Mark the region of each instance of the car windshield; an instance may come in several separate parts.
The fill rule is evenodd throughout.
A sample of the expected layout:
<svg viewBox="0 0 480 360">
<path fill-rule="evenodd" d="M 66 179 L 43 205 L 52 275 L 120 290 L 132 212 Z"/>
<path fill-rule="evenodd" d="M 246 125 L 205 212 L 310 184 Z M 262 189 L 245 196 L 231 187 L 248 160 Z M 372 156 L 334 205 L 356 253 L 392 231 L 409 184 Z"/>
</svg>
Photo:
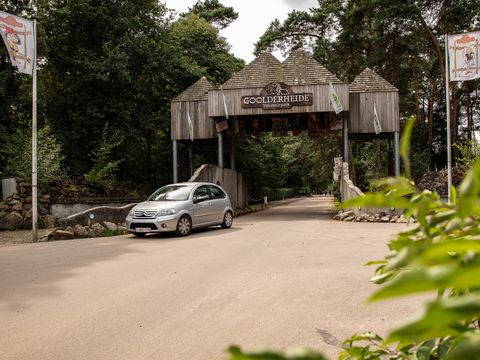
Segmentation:
<svg viewBox="0 0 480 360">
<path fill-rule="evenodd" d="M 171 186 L 166 186 L 159 189 L 152 194 L 148 199 L 148 201 L 183 201 L 188 200 L 191 191 L 194 186 L 184 185 L 169 185 Z"/>
</svg>

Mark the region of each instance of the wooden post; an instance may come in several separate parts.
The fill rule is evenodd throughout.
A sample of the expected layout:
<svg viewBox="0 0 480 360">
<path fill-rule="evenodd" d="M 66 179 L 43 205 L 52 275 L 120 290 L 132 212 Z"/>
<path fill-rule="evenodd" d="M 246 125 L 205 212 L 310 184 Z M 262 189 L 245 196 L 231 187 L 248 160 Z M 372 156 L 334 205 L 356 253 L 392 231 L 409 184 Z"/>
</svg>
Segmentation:
<svg viewBox="0 0 480 360">
<path fill-rule="evenodd" d="M 218 165 L 221 169 L 222 168 L 224 167 L 223 154 L 223 136 L 222 132 L 219 132 L 218 135 Z"/>
<path fill-rule="evenodd" d="M 193 142 L 190 142 L 189 145 L 189 149 L 188 147 L 189 153 L 189 172 L 191 178 L 193 175 L 193 170 L 194 172 L 193 165 Z"/>
<path fill-rule="evenodd" d="M 399 148 L 400 138 L 400 134 L 399 132 L 395 132 L 394 135 L 394 149 L 395 155 L 394 153 L 395 163 L 395 176 L 400 176 L 400 161 Z"/>
<path fill-rule="evenodd" d="M 236 170 L 236 157 L 235 136 L 232 136 L 231 139 L 231 159 L 230 164 L 231 162 L 231 168 L 232 170 Z"/>
<path fill-rule="evenodd" d="M 173 140 L 172 144 L 173 160 L 173 183 L 177 183 L 178 181 L 178 155 L 177 144 L 177 140 Z"/>
</svg>

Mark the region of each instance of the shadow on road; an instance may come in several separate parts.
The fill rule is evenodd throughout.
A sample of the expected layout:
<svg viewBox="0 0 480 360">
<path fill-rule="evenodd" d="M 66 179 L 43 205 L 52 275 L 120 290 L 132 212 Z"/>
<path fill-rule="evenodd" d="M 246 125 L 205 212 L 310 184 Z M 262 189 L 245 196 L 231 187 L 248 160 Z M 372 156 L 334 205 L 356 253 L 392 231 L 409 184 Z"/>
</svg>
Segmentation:
<svg viewBox="0 0 480 360">
<path fill-rule="evenodd" d="M 58 283 L 76 276 L 82 269 L 94 263 L 114 260 L 123 255 L 131 255 L 142 252 L 132 246 L 136 244 L 133 238 L 126 241 L 118 241 L 118 238 L 102 238 L 74 240 L 12 246 L 0 248 L 0 305 L 6 305 L 13 310 L 18 310 L 29 305 L 42 297 L 50 297 L 57 296 L 61 291 Z"/>
</svg>

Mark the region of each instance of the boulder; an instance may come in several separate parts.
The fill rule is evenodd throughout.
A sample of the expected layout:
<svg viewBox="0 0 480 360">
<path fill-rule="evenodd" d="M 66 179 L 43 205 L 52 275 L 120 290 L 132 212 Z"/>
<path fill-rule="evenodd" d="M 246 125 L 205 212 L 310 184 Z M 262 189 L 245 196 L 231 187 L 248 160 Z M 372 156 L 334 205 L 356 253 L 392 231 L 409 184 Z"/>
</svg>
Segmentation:
<svg viewBox="0 0 480 360">
<path fill-rule="evenodd" d="M 38 206 L 38 211 L 40 215 L 45 215 L 49 214 L 49 210 L 41 205 Z"/>
<path fill-rule="evenodd" d="M 20 202 L 15 203 L 12 207 L 13 212 L 14 211 L 21 212 L 23 209 L 23 204 Z"/>
<path fill-rule="evenodd" d="M 77 225 L 79 224 L 73 226 L 73 232 L 76 238 L 85 238 L 89 237 L 89 234 L 87 228 L 81 225 Z"/>
<path fill-rule="evenodd" d="M 95 236 L 97 236 L 102 232 L 106 229 L 105 228 L 102 224 L 98 223 L 94 223 L 91 227 L 95 234 Z"/>
<path fill-rule="evenodd" d="M 89 238 L 93 238 L 96 237 L 95 231 L 91 228 L 89 227 L 87 228 L 88 236 Z"/>
<path fill-rule="evenodd" d="M 17 212 L 10 212 L 3 216 L 0 220 L 0 230 L 15 230 L 19 228 L 23 223 L 23 217 Z"/>
<path fill-rule="evenodd" d="M 30 204 L 32 204 L 32 196 L 27 196 L 25 199 L 25 203 Z"/>
<path fill-rule="evenodd" d="M 346 221 L 345 219 L 349 217 L 354 216 L 354 215 L 353 211 L 346 211 L 339 215 L 339 219 L 342 221 Z"/>
<path fill-rule="evenodd" d="M 69 231 L 58 229 L 49 234 L 48 236 L 48 240 L 65 240 L 74 239 L 74 233 Z"/>
<path fill-rule="evenodd" d="M 102 225 L 107 229 L 112 231 L 116 231 L 118 227 L 115 223 L 104 221 L 106 222 L 102 222 Z"/>
<path fill-rule="evenodd" d="M 52 228 L 56 226 L 57 221 L 57 217 L 53 215 L 48 214 L 43 216 L 42 215 L 41 219 L 45 228 Z"/>
<path fill-rule="evenodd" d="M 384 217 L 383 215 L 380 219 L 380 222 L 390 222 L 390 217 L 386 215 Z"/>
<path fill-rule="evenodd" d="M 7 205 L 11 205 L 12 206 L 20 202 L 19 201 L 19 200 L 12 198 L 6 202 L 9 204 Z"/>
<path fill-rule="evenodd" d="M 7 204 L 2 202 L 1 204 L 0 202 L 0 211 L 8 211 L 10 210 L 10 206 Z"/>
<path fill-rule="evenodd" d="M 50 195 L 41 195 L 39 198 L 39 202 L 42 203 L 49 203 L 51 202 L 50 197 Z"/>
<path fill-rule="evenodd" d="M 117 232 L 121 234 L 128 234 L 128 231 L 126 227 L 122 225 L 118 225 Z"/>
</svg>

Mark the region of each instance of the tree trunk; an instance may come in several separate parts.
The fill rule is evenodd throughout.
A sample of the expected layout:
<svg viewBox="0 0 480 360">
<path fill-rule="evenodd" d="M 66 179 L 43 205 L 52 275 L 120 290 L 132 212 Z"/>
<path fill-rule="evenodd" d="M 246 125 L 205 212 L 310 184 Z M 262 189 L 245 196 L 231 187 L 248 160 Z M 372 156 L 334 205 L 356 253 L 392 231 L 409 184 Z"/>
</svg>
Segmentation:
<svg viewBox="0 0 480 360">
<path fill-rule="evenodd" d="M 428 139 L 427 144 L 429 153 L 430 163 L 430 167 L 433 171 L 432 166 L 431 158 L 432 156 L 433 130 L 433 107 L 435 102 L 437 86 L 436 85 L 436 80 L 437 79 L 433 78 L 430 96 L 428 102 Z"/>
<path fill-rule="evenodd" d="M 473 111 L 470 93 L 470 87 L 468 82 L 466 83 L 467 91 L 467 135 L 469 142 L 472 141 L 473 137 Z"/>
</svg>

